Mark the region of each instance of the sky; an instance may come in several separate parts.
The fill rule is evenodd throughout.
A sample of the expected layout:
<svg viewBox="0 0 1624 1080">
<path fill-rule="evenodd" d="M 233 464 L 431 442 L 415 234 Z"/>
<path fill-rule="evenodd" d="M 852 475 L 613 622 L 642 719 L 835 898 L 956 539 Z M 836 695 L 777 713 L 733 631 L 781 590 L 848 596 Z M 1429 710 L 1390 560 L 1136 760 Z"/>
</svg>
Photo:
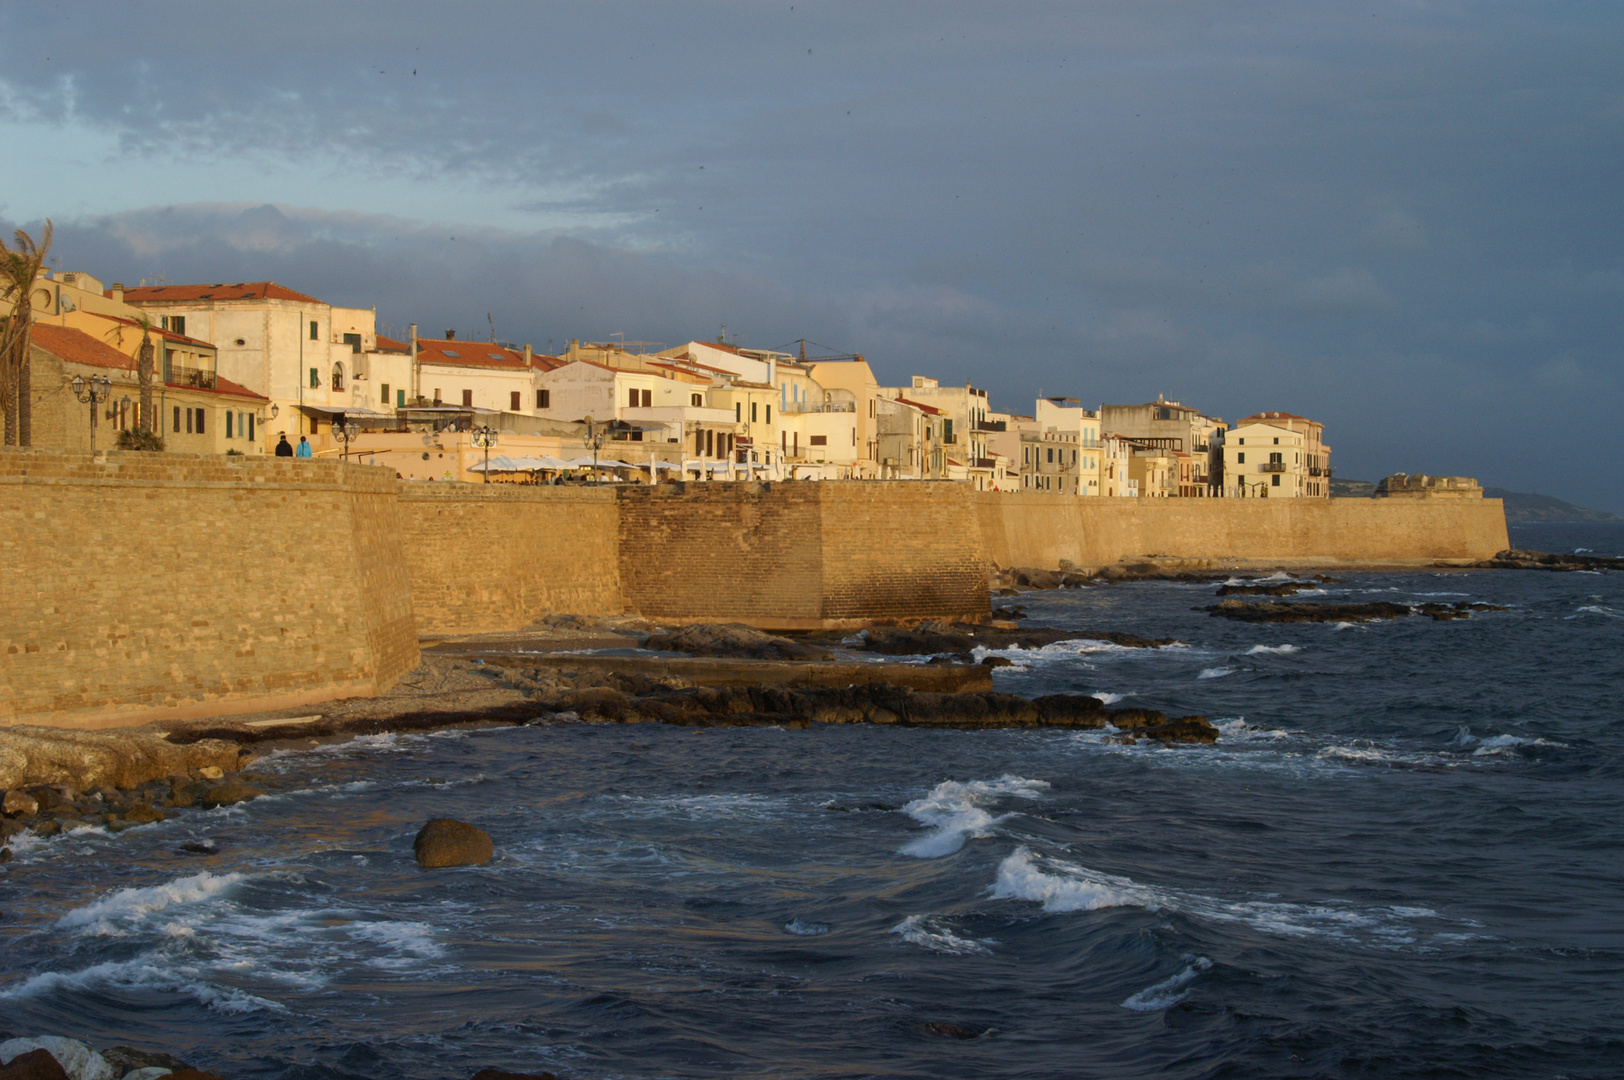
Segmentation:
<svg viewBox="0 0 1624 1080">
<path fill-rule="evenodd" d="M 56 226 L 55 266 L 129 284 L 273 280 L 339 305 L 376 307 L 381 329 L 501 339 L 553 352 L 571 338 L 676 343 L 719 336 L 749 347 L 865 354 L 884 384 L 921 374 L 988 389 L 994 408 L 1029 413 L 1038 394 L 1124 404 L 1165 396 L 1227 419 L 1277 409 L 1323 420 L 1337 475 L 1454 474 L 1624 513 L 1624 441 L 1584 439 L 1616 422 L 1624 395 L 1624 5 L 1424 2 L 844 3 L 495 3 L 59 4 L 0 5 L 0 228 Z"/>
</svg>

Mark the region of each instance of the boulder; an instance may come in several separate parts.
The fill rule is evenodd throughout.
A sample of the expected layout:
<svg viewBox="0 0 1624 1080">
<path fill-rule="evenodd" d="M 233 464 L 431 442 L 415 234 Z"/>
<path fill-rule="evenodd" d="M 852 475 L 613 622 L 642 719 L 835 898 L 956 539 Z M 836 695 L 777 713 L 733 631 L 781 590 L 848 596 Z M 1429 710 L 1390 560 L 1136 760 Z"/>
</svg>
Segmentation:
<svg viewBox="0 0 1624 1080">
<path fill-rule="evenodd" d="M 824 661 L 833 659 L 833 654 L 823 649 L 764 632 L 741 624 L 696 624 L 653 634 L 643 643 L 646 649 L 681 652 L 696 656 L 705 656 L 776 660 Z"/>
<path fill-rule="evenodd" d="M 166 1075 L 189 1067 L 185 1062 L 168 1054 L 141 1050 L 127 1046 L 117 1046 L 102 1050 L 103 1057 L 118 1071 L 123 1073 L 122 1080 L 148 1080 L 143 1070 L 158 1069 L 163 1071 L 151 1075 Z"/>
<path fill-rule="evenodd" d="M 38 800 L 25 792 L 18 790 L 10 790 L 5 792 L 3 800 L 0 804 L 0 811 L 9 816 L 29 816 L 38 812 L 39 806 Z"/>
<path fill-rule="evenodd" d="M 487 862 L 493 857 L 493 845 L 489 835 L 474 825 L 452 819 L 431 819 L 419 832 L 414 841 L 414 852 L 417 862 L 425 868 L 439 868 L 464 865 L 479 865 Z"/>
<path fill-rule="evenodd" d="M 40 1047 L 15 1055 L 0 1067 L 0 1080 L 71 1080 L 70 1076 L 49 1052 Z"/>
<path fill-rule="evenodd" d="M 174 1070 L 161 1066 L 147 1066 L 125 1073 L 121 1080 L 160 1080 L 174 1075 Z"/>
<path fill-rule="evenodd" d="M 117 1080 L 114 1068 L 99 1054 L 78 1040 L 55 1036 L 12 1039 L 0 1044 L 0 1062 L 12 1064 L 14 1059 L 32 1051 L 43 1050 L 56 1063 L 67 1080 Z M 42 1077 L 55 1075 L 49 1072 L 39 1072 L 34 1074 Z"/>
<path fill-rule="evenodd" d="M 123 814 L 124 820 L 133 824 L 146 824 L 158 822 L 165 820 L 165 816 L 162 811 L 150 805 L 142 804 L 132 807 Z"/>
<path fill-rule="evenodd" d="M 102 784 L 114 788 L 132 788 L 148 780 L 206 766 L 234 767 L 240 750 L 235 743 L 213 738 L 185 744 L 172 743 L 155 732 L 129 729 L 81 730 L 22 725 L 0 728 L 0 790 L 35 785 L 66 785 L 82 791 Z"/>
<path fill-rule="evenodd" d="M 170 1080 L 224 1080 L 216 1074 L 188 1067 L 169 1073 Z"/>
<path fill-rule="evenodd" d="M 263 794 L 262 790 L 235 779 L 228 779 L 222 783 L 210 788 L 201 796 L 200 803 L 205 808 L 212 809 L 217 807 L 234 805 L 241 802 L 251 800 Z"/>
</svg>

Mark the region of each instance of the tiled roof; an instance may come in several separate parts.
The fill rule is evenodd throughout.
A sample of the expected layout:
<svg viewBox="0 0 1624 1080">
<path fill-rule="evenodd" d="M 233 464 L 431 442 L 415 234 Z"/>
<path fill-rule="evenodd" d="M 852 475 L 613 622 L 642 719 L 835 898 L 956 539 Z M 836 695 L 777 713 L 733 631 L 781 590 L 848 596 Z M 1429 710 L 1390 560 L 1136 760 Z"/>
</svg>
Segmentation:
<svg viewBox="0 0 1624 1080">
<path fill-rule="evenodd" d="M 266 402 L 270 399 L 241 385 L 217 375 L 215 381 L 216 385 L 212 388 L 206 388 L 187 385 L 177 387 L 189 391 L 204 393 L 211 393 L 248 399 L 259 402 Z M 174 387 L 178 384 L 168 384 Z"/>
<path fill-rule="evenodd" d="M 30 344 L 41 348 L 64 361 L 124 371 L 134 371 L 136 361 L 113 347 L 77 329 L 37 323 L 30 328 Z"/>
<path fill-rule="evenodd" d="M 287 288 L 270 281 L 242 283 L 227 283 L 163 286 L 145 286 L 124 289 L 123 296 L 125 302 L 135 304 L 148 302 L 214 300 L 284 300 L 311 303 L 323 303 L 316 298 Z M 111 297 L 111 289 L 104 290 L 104 296 Z"/>
<path fill-rule="evenodd" d="M 164 329 L 157 325 L 152 325 L 146 329 L 151 335 L 168 341 L 214 349 L 213 343 Z M 140 329 L 140 324 L 134 320 L 119 316 L 107 315 L 103 317 L 120 324 Z"/>
<path fill-rule="evenodd" d="M 481 367 L 528 370 L 521 352 L 489 342 L 418 338 L 418 362 L 463 367 Z"/>
<path fill-rule="evenodd" d="M 1287 412 L 1273 411 L 1275 412 L 1262 412 L 1245 417 L 1238 421 L 1237 424 L 1244 424 L 1248 422 L 1254 422 L 1266 423 L 1272 420 L 1281 419 L 1302 421 L 1308 423 L 1319 423 L 1308 418 Z"/>
<path fill-rule="evenodd" d="M 383 335 L 377 335 L 375 347 L 379 352 L 410 353 L 410 343 L 390 338 Z"/>
<path fill-rule="evenodd" d="M 939 409 L 901 397 L 894 399 L 899 402 L 918 409 L 928 414 L 937 415 L 941 415 L 942 411 Z"/>
</svg>

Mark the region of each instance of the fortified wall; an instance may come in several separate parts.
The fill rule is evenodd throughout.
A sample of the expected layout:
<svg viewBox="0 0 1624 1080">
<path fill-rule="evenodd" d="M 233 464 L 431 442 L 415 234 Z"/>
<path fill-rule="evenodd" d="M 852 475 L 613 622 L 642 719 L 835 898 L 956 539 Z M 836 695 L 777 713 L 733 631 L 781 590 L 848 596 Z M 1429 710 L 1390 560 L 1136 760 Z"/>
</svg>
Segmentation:
<svg viewBox="0 0 1624 1080">
<path fill-rule="evenodd" d="M 387 469 L 315 460 L 107 452 L 96 457 L 49 450 L 5 450 L 0 462 L 0 721 L 86 727 L 297 706 L 383 691 L 418 663 L 418 636 L 516 631 L 549 612 L 644 615 L 664 621 L 739 621 L 770 629 L 858 626 L 881 620 L 974 617 L 989 611 L 989 566 L 1099 566 L 1156 555 L 1269 565 L 1408 564 L 1486 559 L 1509 546 L 1499 500 L 1134 500 L 972 492 L 963 484 L 910 482 L 728 483 L 621 488 L 398 483 Z"/>
</svg>

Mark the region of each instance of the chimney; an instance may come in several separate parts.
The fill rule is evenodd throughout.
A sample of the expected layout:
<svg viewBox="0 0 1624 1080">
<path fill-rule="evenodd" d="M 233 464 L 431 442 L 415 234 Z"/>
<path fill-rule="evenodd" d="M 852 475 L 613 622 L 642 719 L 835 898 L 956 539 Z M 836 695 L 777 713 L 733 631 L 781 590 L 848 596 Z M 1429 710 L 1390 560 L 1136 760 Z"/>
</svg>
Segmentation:
<svg viewBox="0 0 1624 1080">
<path fill-rule="evenodd" d="M 123 303 L 124 299 L 124 283 L 116 282 L 112 284 L 110 291 L 111 299 L 116 303 Z"/>
<path fill-rule="evenodd" d="M 523 357 L 526 367 L 531 366 L 532 356 L 532 348 L 530 344 L 526 343 L 523 347 Z"/>
<path fill-rule="evenodd" d="M 447 329 L 445 332 L 445 339 L 449 341 L 455 341 L 455 330 L 451 329 Z"/>
<path fill-rule="evenodd" d="M 421 401 L 420 368 L 418 358 L 418 323 L 409 323 L 409 349 L 411 362 L 412 382 L 412 403 L 416 404 Z"/>
</svg>

